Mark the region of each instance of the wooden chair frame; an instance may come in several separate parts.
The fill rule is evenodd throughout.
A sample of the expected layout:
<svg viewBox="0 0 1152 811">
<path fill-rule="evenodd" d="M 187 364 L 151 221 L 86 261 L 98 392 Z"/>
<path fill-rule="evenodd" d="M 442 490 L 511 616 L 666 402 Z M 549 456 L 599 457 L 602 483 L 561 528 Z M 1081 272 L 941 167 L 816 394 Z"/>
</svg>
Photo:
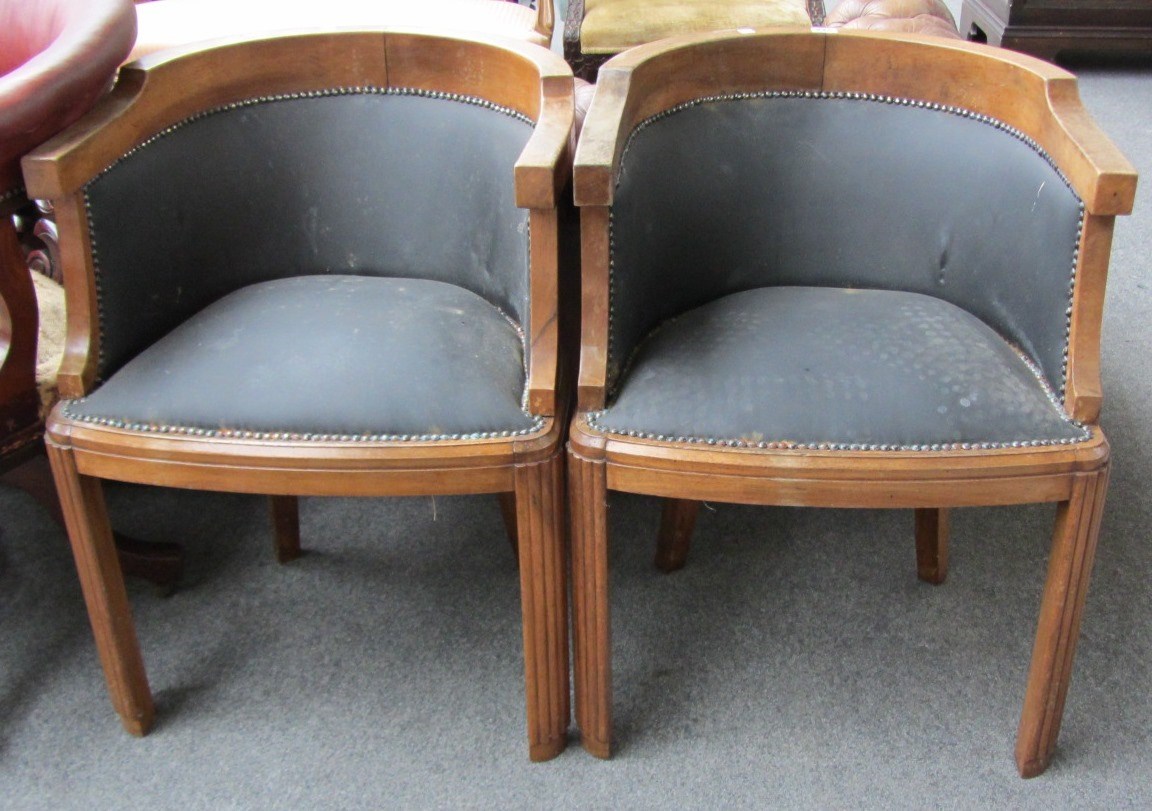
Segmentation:
<svg viewBox="0 0 1152 811">
<path fill-rule="evenodd" d="M 567 417 L 558 391 L 557 282 L 558 241 L 556 203 L 570 176 L 573 112 L 571 73 L 562 60 L 543 49 L 510 41 L 422 35 L 403 31 L 356 31 L 336 34 L 240 40 L 164 52 L 125 67 L 111 96 L 73 127 L 24 160 L 27 184 L 33 196 L 53 200 L 58 216 L 68 308 L 68 344 L 60 378 L 62 396 L 79 398 L 93 387 L 100 340 L 97 297 L 83 192 L 85 183 L 146 138 L 198 112 L 258 96 L 341 87 L 402 87 L 479 97 L 521 113 L 537 123 L 515 167 L 516 203 L 530 210 L 531 239 L 528 381 L 531 410 L 546 417 L 538 432 L 518 437 L 427 442 L 362 442 L 267 440 L 152 434 L 69 421 L 58 408 L 48 422 L 46 439 L 101 659 L 115 708 L 128 732 L 143 736 L 153 723 L 154 708 L 121 574 L 113 549 L 101 487 L 102 479 L 175 487 L 272 495 L 279 559 L 292 559 L 299 551 L 296 497 L 498 493 L 514 513 L 521 577 L 530 758 L 553 758 L 565 746 L 569 712 L 566 571 L 564 548 L 562 434 Z"/>
<path fill-rule="evenodd" d="M 658 542 L 657 565 L 668 570 L 683 564 L 699 500 L 768 505 L 915 509 L 918 573 L 927 582 L 942 583 L 946 573 L 949 507 L 1057 502 L 1054 538 L 1016 747 L 1016 762 L 1023 777 L 1040 774 L 1050 762 L 1059 730 L 1106 489 L 1110 447 L 1097 424 L 1101 401 L 1099 342 L 1106 276 L 1115 216 L 1131 211 L 1136 178 L 1133 168 L 1096 127 L 1080 103 L 1074 77 L 1034 58 L 974 45 L 912 36 L 837 32 L 739 34 L 729 32 L 665 40 L 622 53 L 601 69 L 597 92 L 583 128 L 574 169 L 575 198 L 581 212 L 583 280 L 581 356 L 577 412 L 570 431 L 569 465 L 573 592 L 576 719 L 587 751 L 604 758 L 611 752 L 611 679 L 606 508 L 607 489 L 664 497 L 667 501 Z M 863 451 L 727 448 L 608 435 L 590 429 L 586 416 L 604 407 L 608 377 L 609 219 L 624 143 L 639 122 L 684 102 L 710 95 L 767 90 L 840 91 L 903 97 L 962 108 L 1003 121 L 1034 139 L 1059 165 L 1086 206 L 1071 317 L 1065 410 L 1091 429 L 1091 439 L 1080 444 L 969 451 Z"/>
</svg>

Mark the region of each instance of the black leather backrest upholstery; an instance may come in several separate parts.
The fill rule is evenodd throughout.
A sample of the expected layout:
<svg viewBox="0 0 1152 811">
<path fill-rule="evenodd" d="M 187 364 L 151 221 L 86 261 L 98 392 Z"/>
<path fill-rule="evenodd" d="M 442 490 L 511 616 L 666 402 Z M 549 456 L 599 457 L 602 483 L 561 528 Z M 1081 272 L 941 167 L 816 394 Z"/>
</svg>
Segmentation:
<svg viewBox="0 0 1152 811">
<path fill-rule="evenodd" d="M 328 273 L 423 278 L 453 283 L 477 293 L 524 325 L 528 314 L 528 212 L 515 208 L 513 166 L 533 130 L 529 121 L 492 106 L 452 97 L 433 98 L 410 91 L 356 91 L 262 100 L 212 112 L 182 124 L 130 153 L 89 185 L 86 191 L 98 277 L 101 318 L 101 376 L 105 376 L 200 309 L 240 287 L 275 278 Z"/>
<path fill-rule="evenodd" d="M 874 99 L 790 94 L 708 100 L 683 106 L 646 121 L 634 132 L 624 155 L 612 212 L 612 296 L 610 338 L 610 384 L 643 336 L 663 320 L 731 292 L 774 285 L 811 285 L 903 290 L 937 296 L 975 314 L 1035 360 L 1054 388 L 1062 391 L 1071 283 L 1082 217 L 1080 201 L 1043 153 L 1008 128 L 956 111 Z"/>
</svg>

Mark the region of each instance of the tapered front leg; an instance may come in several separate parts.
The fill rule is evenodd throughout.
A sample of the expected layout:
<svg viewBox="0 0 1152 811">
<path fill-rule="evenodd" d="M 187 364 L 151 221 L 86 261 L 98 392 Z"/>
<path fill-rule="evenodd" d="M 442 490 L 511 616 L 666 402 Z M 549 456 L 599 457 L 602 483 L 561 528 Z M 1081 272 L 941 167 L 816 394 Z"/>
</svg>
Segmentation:
<svg viewBox="0 0 1152 811">
<path fill-rule="evenodd" d="M 145 671 L 99 480 L 78 474 L 72 451 L 48 442 L 47 448 L 97 647 L 113 703 L 126 730 L 134 735 L 142 736 L 148 732 L 154 720 L 154 706 Z"/>
<path fill-rule="evenodd" d="M 665 572 L 672 572 L 684 567 L 688 555 L 691 539 L 700 505 L 700 501 L 680 499 L 666 499 L 663 506 L 661 522 L 657 542 L 657 551 L 654 562 L 655 566 Z"/>
<path fill-rule="evenodd" d="M 915 509 L 915 534 L 918 578 L 932 584 L 942 584 L 946 579 L 949 559 L 950 513 L 948 509 L 938 508 Z"/>
<path fill-rule="evenodd" d="M 274 532 L 276 558 L 279 563 L 286 563 L 296 559 L 301 555 L 299 512 L 298 498 L 294 496 L 269 496 L 269 503 Z"/>
<path fill-rule="evenodd" d="M 570 508 L 572 534 L 574 667 L 576 720 L 581 731 L 583 748 L 597 757 L 606 758 L 611 756 L 612 698 L 610 618 L 607 548 L 606 501 L 607 495 L 605 463 L 590 461 L 570 452 L 569 461 Z"/>
<path fill-rule="evenodd" d="M 515 467 L 515 498 L 523 623 L 527 716 L 530 758 L 534 761 L 550 760 L 565 748 L 570 714 L 569 698 L 568 619 L 565 536 L 565 508 L 562 453 L 558 453 L 545 462 Z"/>
<path fill-rule="evenodd" d="M 1074 481 L 1071 499 L 1059 504 L 1046 581 L 1016 747 L 1016 760 L 1021 776 L 1031 777 L 1041 774 L 1050 763 L 1058 736 L 1078 638 L 1081 618 L 1095 553 L 1107 485 L 1108 472 L 1106 468 L 1097 473 L 1081 475 Z"/>
</svg>

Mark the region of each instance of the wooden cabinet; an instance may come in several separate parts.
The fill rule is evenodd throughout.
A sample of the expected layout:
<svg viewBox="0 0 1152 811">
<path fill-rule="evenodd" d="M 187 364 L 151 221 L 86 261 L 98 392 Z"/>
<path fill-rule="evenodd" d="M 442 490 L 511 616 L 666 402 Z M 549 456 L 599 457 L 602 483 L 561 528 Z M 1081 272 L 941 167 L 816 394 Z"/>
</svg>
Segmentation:
<svg viewBox="0 0 1152 811">
<path fill-rule="evenodd" d="M 1092 50 L 1152 52 L 1152 0 L 964 0 L 960 21 L 960 32 L 969 38 L 1048 58 L 1067 50 Z"/>
</svg>

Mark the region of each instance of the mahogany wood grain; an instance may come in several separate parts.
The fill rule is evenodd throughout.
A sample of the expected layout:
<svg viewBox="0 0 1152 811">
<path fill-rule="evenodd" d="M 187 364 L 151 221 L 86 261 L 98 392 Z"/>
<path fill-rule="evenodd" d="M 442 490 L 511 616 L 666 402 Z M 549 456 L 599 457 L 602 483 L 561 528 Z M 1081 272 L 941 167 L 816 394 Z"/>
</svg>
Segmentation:
<svg viewBox="0 0 1152 811">
<path fill-rule="evenodd" d="M 666 499 L 663 505 L 660 526 L 657 537 L 657 550 L 653 564 L 661 570 L 669 573 L 682 568 L 686 563 L 692 536 L 700 506 L 700 501 L 688 499 Z"/>
<path fill-rule="evenodd" d="M 914 510 L 914 521 L 918 578 L 922 581 L 936 585 L 942 584 L 946 580 L 949 560 L 950 512 L 946 509 L 921 508 Z"/>
</svg>

